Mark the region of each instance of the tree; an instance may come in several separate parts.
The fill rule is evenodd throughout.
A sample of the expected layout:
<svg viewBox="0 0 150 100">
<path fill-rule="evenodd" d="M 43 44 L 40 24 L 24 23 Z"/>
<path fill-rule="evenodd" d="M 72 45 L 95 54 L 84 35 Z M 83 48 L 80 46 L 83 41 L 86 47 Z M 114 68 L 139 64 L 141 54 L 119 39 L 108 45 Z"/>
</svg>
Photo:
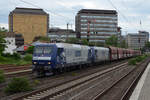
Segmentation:
<svg viewBox="0 0 150 100">
<path fill-rule="evenodd" d="M 88 43 L 87 39 L 81 39 L 81 43 L 84 45 L 89 45 L 89 41 Z"/>
<path fill-rule="evenodd" d="M 30 46 L 26 51 L 26 53 L 33 54 L 34 46 Z"/>
<path fill-rule="evenodd" d="M 123 42 L 122 40 L 120 44 L 119 44 L 121 48 L 128 48 L 127 44 L 125 40 L 123 40 Z"/>
<path fill-rule="evenodd" d="M 110 36 L 107 40 L 106 38 L 106 45 L 110 46 L 114 46 L 117 47 L 118 45 L 118 39 L 116 35 L 114 35 Z"/>
<path fill-rule="evenodd" d="M 73 43 L 74 44 L 79 43 L 79 39 L 75 38 L 68 38 L 68 40 L 67 38 L 65 42 L 68 43 Z"/>
<path fill-rule="evenodd" d="M 38 41 L 46 42 L 50 42 L 52 40 L 48 37 L 42 36 L 38 36 L 34 38 L 33 42 Z"/>
<path fill-rule="evenodd" d="M 6 42 L 4 38 L 5 38 L 5 33 L 8 31 L 4 28 L 1 28 L 0 26 L 0 56 L 5 49 L 6 45 L 5 44 Z"/>
<path fill-rule="evenodd" d="M 146 45 L 142 48 L 142 52 L 145 52 L 150 51 L 150 42 L 148 41 L 144 44 Z"/>
<path fill-rule="evenodd" d="M 150 48 L 150 42 L 149 41 L 145 43 L 145 47 L 148 48 Z"/>
</svg>

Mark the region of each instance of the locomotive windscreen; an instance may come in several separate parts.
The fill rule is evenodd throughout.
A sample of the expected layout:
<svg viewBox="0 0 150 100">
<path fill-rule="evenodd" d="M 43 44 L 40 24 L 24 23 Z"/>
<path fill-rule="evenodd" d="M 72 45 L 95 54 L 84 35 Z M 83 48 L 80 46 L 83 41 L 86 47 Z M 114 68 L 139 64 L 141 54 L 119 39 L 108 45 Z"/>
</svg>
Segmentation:
<svg viewBox="0 0 150 100">
<path fill-rule="evenodd" d="M 52 51 L 53 47 L 48 46 L 50 47 L 44 46 L 39 46 L 35 47 L 35 52 L 33 53 L 38 54 L 50 54 Z"/>
</svg>

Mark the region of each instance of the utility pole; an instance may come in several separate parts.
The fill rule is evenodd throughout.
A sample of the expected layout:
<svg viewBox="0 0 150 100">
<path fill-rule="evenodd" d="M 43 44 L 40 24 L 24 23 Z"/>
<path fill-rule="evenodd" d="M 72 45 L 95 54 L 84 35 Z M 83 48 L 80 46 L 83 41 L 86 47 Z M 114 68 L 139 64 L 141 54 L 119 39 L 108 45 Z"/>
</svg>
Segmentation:
<svg viewBox="0 0 150 100">
<path fill-rule="evenodd" d="M 70 24 L 71 26 L 71 30 L 72 28 L 72 24 Z"/>
<path fill-rule="evenodd" d="M 88 29 L 87 40 L 89 43 L 90 31 L 90 25 L 91 21 L 89 19 L 88 21 Z"/>
<path fill-rule="evenodd" d="M 69 32 L 68 27 L 69 29 L 69 23 L 67 23 L 67 38 L 66 38 L 68 41 L 68 36 Z"/>
<path fill-rule="evenodd" d="M 139 48 L 141 51 L 141 40 L 139 36 L 138 40 L 139 44 Z"/>
<path fill-rule="evenodd" d="M 94 28 L 95 25 L 93 24 L 97 21 L 94 19 L 90 19 L 92 20 L 88 20 L 88 27 L 87 36 L 87 40 L 89 43 L 90 35 L 90 25 L 92 22 L 93 26 L 93 34 L 97 34 L 96 33 Z M 95 33 L 94 33 L 94 32 L 95 32 Z"/>
</svg>

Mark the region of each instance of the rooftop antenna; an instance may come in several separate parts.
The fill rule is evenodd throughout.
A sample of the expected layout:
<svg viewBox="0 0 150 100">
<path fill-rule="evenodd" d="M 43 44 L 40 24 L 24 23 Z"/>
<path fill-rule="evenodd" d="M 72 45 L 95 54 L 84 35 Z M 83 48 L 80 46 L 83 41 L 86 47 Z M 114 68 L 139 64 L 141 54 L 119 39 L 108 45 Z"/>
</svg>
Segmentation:
<svg viewBox="0 0 150 100">
<path fill-rule="evenodd" d="M 142 31 L 142 23 L 140 19 L 140 28 Z"/>
</svg>

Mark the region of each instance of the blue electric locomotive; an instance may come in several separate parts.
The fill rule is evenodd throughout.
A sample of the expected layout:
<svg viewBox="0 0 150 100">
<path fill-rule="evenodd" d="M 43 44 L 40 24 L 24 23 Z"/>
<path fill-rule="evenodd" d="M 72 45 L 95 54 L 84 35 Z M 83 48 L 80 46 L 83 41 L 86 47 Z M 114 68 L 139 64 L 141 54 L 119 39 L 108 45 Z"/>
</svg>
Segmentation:
<svg viewBox="0 0 150 100">
<path fill-rule="evenodd" d="M 60 43 L 41 43 L 36 45 L 34 50 L 32 64 L 33 62 L 33 72 L 35 72 L 38 76 L 45 75 L 55 74 L 59 72 L 61 72 L 70 68 L 71 67 L 83 65 L 92 63 L 94 57 L 93 56 L 93 51 L 90 47 L 86 46 L 78 45 L 74 44 Z"/>
</svg>

